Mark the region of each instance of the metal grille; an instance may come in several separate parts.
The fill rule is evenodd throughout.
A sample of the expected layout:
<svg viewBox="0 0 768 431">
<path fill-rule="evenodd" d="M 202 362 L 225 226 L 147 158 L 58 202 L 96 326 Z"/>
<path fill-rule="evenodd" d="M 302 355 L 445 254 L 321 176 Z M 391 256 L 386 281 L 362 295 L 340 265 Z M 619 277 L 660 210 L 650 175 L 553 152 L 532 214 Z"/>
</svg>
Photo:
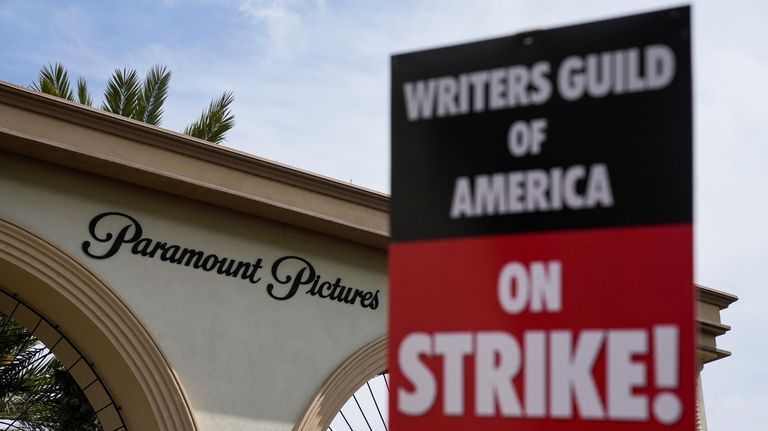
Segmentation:
<svg viewBox="0 0 768 431">
<path fill-rule="evenodd" d="M 59 330 L 56 326 L 13 296 L 0 291 L 0 430 L 83 431 L 126 431 L 120 412 L 90 363 L 84 358 L 80 352 Z"/>
<path fill-rule="evenodd" d="M 389 374 L 385 372 L 376 376 L 361 386 L 345 404 L 330 424 L 328 431 L 388 431 L 388 418 Z"/>
</svg>

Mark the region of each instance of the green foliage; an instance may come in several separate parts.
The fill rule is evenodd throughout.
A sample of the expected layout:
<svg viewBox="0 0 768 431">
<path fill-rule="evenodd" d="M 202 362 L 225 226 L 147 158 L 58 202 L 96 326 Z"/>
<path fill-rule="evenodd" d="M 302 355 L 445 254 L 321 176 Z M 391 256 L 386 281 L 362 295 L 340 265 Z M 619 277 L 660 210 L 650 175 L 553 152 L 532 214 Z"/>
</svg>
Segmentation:
<svg viewBox="0 0 768 431">
<path fill-rule="evenodd" d="M 74 100 L 72 92 L 70 88 L 70 82 L 68 73 L 64 67 L 58 63 L 54 63 L 43 67 L 40 72 L 37 83 L 33 83 L 33 88 L 38 91 L 72 101 Z"/>
<path fill-rule="evenodd" d="M 95 413 L 77 384 L 71 376 L 45 346 L 28 331 L 6 315 L 0 313 L 0 418 L 3 429 L 16 429 L 48 431 L 100 431 L 101 427 Z"/>
<path fill-rule="evenodd" d="M 232 92 L 225 92 L 220 98 L 211 102 L 207 110 L 203 111 L 199 119 L 186 127 L 184 133 L 188 135 L 192 136 L 218 144 L 224 140 L 226 132 L 230 130 L 234 125 L 234 117 L 229 108 L 234 99 Z"/>
<path fill-rule="evenodd" d="M 171 72 L 164 66 L 156 65 L 151 68 L 142 82 L 135 69 L 116 69 L 108 80 L 101 109 L 156 126 L 162 125 L 163 107 L 167 97 L 171 76 Z M 234 117 L 229 108 L 234 99 L 232 92 L 225 92 L 221 97 L 212 101 L 207 110 L 204 110 L 200 118 L 186 127 L 184 133 L 217 144 L 224 142 L 226 134 L 234 125 Z M 54 63 L 42 68 L 37 82 L 32 85 L 35 90 L 74 101 L 74 96 L 70 86 L 69 74 L 60 63 Z M 77 82 L 77 102 L 89 106 L 94 106 L 84 78 L 80 77 Z"/>
<path fill-rule="evenodd" d="M 160 125 L 162 118 L 163 111 L 162 107 L 166 99 L 171 76 L 171 72 L 164 66 L 156 65 L 148 72 L 144 82 L 141 94 L 139 96 L 136 114 L 134 118 L 149 124 Z"/>
<path fill-rule="evenodd" d="M 104 96 L 104 102 L 101 109 L 126 117 L 133 118 L 136 114 L 139 96 L 141 93 L 141 86 L 139 82 L 138 75 L 135 70 L 123 69 L 116 69 L 108 81 Z"/>
<path fill-rule="evenodd" d="M 78 102 L 85 105 L 89 106 L 93 106 L 93 102 L 88 90 L 86 81 L 82 77 L 78 77 L 77 86 Z"/>
</svg>

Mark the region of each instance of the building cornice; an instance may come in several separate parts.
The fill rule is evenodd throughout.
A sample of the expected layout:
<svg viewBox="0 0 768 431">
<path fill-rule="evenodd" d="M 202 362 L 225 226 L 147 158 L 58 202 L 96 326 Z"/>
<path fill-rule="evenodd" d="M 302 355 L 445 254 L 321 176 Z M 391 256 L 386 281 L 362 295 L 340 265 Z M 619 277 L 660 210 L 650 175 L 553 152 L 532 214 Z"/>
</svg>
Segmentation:
<svg viewBox="0 0 768 431">
<path fill-rule="evenodd" d="M 253 214 L 382 249 L 386 248 L 388 236 L 388 219 L 389 197 L 384 194 L 308 172 L 184 135 L 0 81 L 0 107 L 4 105 L 31 122 L 26 130 L 19 130 L 18 121 L 4 125 L 0 117 L 0 134 L 5 137 L 0 143 L 0 148 L 32 157 L 140 185 Z M 106 140 L 133 141 L 111 152 L 106 146 L 94 152 L 94 145 L 72 140 L 54 139 L 38 131 L 54 128 L 63 124 L 98 132 Z M 188 166 L 205 164 L 205 173 L 199 173 Z M 151 151 L 163 156 L 164 160 L 155 160 L 147 155 Z M 272 199 L 259 191 L 273 190 Z M 255 178 L 264 182 L 257 187 L 253 185 Z M 281 201 L 283 196 L 291 196 L 291 200 Z M 109 146 L 109 141 L 98 144 Z"/>
<path fill-rule="evenodd" d="M 193 157 L 211 161 L 256 175 L 266 177 L 310 190 L 346 200 L 383 211 L 388 211 L 389 205 L 388 195 L 268 160 L 224 146 L 214 144 L 166 129 L 161 128 L 83 105 L 0 81 L 0 101 L 34 112 L 39 113 L 82 126 L 95 129 Z"/>
<path fill-rule="evenodd" d="M 695 284 L 698 298 L 701 302 L 717 306 L 720 310 L 725 309 L 731 304 L 738 300 L 738 296 L 707 287 L 699 284 Z"/>
</svg>

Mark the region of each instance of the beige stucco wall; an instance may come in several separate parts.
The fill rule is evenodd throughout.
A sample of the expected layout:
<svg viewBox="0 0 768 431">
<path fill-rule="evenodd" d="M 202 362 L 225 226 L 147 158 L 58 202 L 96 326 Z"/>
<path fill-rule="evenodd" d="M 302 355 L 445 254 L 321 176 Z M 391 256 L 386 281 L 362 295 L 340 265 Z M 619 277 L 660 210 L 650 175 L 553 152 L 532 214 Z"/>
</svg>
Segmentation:
<svg viewBox="0 0 768 431">
<path fill-rule="evenodd" d="M 103 278 L 141 318 L 166 355 L 186 391 L 201 430 L 289 430 L 328 375 L 349 355 L 386 332 L 387 289 L 385 252 L 376 249 L 232 211 L 138 187 L 0 151 L 0 216 L 32 231 L 62 248 Z M 258 284 L 131 254 L 126 245 L 110 259 L 98 260 L 86 256 L 80 245 L 90 238 L 87 225 L 94 216 L 107 211 L 125 212 L 140 221 L 146 237 L 245 261 L 263 258 L 262 279 Z M 332 282 L 340 276 L 344 285 L 379 292 L 379 307 L 375 310 L 336 302 L 304 294 L 304 287 L 290 300 L 278 301 L 268 296 L 265 287 L 271 281 L 270 267 L 280 256 L 297 255 L 311 262 L 323 278 Z"/>
</svg>

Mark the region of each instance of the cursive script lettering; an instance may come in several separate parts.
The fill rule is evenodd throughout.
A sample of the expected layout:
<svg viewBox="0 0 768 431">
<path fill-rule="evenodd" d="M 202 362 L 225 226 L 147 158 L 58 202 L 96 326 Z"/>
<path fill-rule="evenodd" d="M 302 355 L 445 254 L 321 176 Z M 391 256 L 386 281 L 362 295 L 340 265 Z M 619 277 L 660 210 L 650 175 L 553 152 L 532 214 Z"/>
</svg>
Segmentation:
<svg viewBox="0 0 768 431">
<path fill-rule="evenodd" d="M 310 283 L 315 277 L 315 269 L 309 262 L 302 258 L 295 256 L 286 256 L 280 258 L 273 263 L 271 272 L 274 280 L 281 285 L 286 285 L 290 284 L 288 291 L 282 296 L 277 295 L 275 286 L 272 282 L 267 285 L 267 292 L 273 298 L 279 300 L 285 300 L 293 297 L 300 286 Z M 286 271 L 281 271 L 282 263 L 290 261 L 297 261 L 301 262 L 300 268 L 292 275 Z"/>
<path fill-rule="evenodd" d="M 263 258 L 257 258 L 251 261 L 238 260 L 203 251 L 153 239 L 144 235 L 144 231 L 139 221 L 127 214 L 117 212 L 105 212 L 96 216 L 89 222 L 88 229 L 92 239 L 82 242 L 82 250 L 88 256 L 95 259 L 105 259 L 115 256 L 124 246 L 129 247 L 131 254 L 168 263 L 215 273 L 225 277 L 238 278 L 257 284 L 262 280 L 259 270 L 263 268 Z M 358 304 L 362 307 L 374 310 L 379 306 L 378 291 L 372 292 L 350 287 L 343 285 L 342 278 L 336 278 L 333 282 L 323 279 L 311 262 L 299 256 L 284 256 L 275 260 L 270 269 L 273 281 L 266 285 L 267 294 L 272 298 L 279 301 L 285 301 L 295 296 L 299 289 L 306 287 L 306 294 L 317 297 L 351 305 Z"/>
<path fill-rule="evenodd" d="M 83 241 L 82 246 L 83 251 L 90 257 L 97 259 L 105 259 L 113 256 L 121 249 L 124 244 L 131 244 L 131 254 L 149 258 L 157 258 L 164 262 L 202 270 L 208 272 L 215 271 L 222 275 L 249 281 L 254 284 L 259 283 L 258 270 L 262 268 L 262 259 L 258 258 L 251 263 L 211 254 L 207 254 L 202 251 L 155 240 L 149 237 L 143 236 L 143 228 L 137 220 L 129 215 L 117 212 L 105 212 L 94 217 L 89 224 L 89 231 L 94 241 L 105 245 L 106 251 L 99 253 L 92 241 Z M 114 229 L 114 233 L 109 231 L 110 227 Z"/>
<path fill-rule="evenodd" d="M 111 243 L 107 251 L 100 255 L 94 254 L 90 252 L 92 242 L 88 241 L 83 242 L 82 247 L 84 252 L 90 257 L 97 259 L 103 259 L 108 258 L 116 254 L 124 243 L 131 243 L 136 241 L 142 236 L 142 230 L 140 224 L 135 219 L 128 215 L 116 212 L 107 212 L 94 217 L 89 224 L 89 232 L 93 239 L 101 243 Z M 130 223 L 120 229 L 116 236 L 109 232 L 101 236 L 97 233 L 97 226 L 105 217 L 124 218 Z M 133 227 L 133 234 L 128 238 L 128 232 L 130 232 Z"/>
</svg>

